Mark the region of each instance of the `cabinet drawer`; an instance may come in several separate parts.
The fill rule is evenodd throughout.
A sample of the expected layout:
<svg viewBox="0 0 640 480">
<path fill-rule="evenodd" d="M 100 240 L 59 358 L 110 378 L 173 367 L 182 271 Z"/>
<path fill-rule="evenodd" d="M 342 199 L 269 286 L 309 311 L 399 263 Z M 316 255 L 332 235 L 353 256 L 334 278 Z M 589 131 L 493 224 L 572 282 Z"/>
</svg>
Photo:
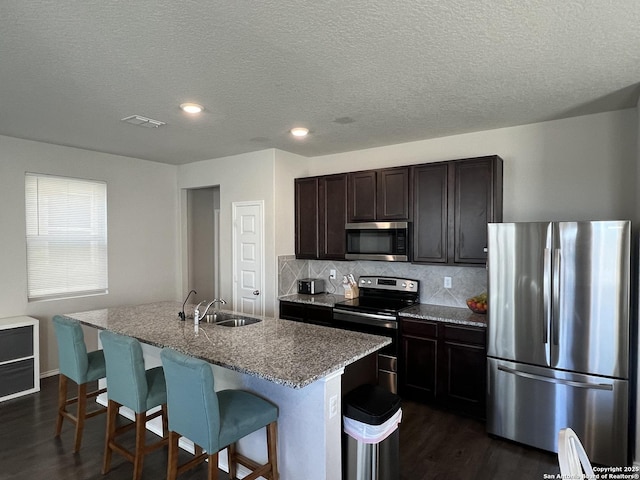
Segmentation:
<svg viewBox="0 0 640 480">
<path fill-rule="evenodd" d="M 289 320 L 302 321 L 305 319 L 305 308 L 304 304 L 289 302 L 280 301 L 280 318 Z"/>
<path fill-rule="evenodd" d="M 411 335 L 433 337 L 437 337 L 438 324 L 435 322 L 426 321 L 408 320 L 402 319 L 402 335 Z"/>
<path fill-rule="evenodd" d="M 443 326 L 443 338 L 447 341 L 454 341 L 481 346 L 485 346 L 485 340 L 486 332 L 484 328 L 478 327 L 457 326 L 447 325 L 449 324 Z"/>
<path fill-rule="evenodd" d="M 0 330 L 0 362 L 5 362 L 14 359 L 28 357 L 33 355 L 33 326 L 29 325 L 21 327 L 3 330 Z"/>
<path fill-rule="evenodd" d="M 330 307 L 314 306 L 308 305 L 305 314 L 305 319 L 307 322 L 320 325 L 331 326 L 332 322 L 333 314 L 333 309 Z"/>
<path fill-rule="evenodd" d="M 281 301 L 279 317 L 282 319 L 291 320 L 314 324 L 328 326 L 332 325 L 333 309 L 330 307 L 313 305 L 291 302 Z"/>
<path fill-rule="evenodd" d="M 0 365 L 0 397 L 2 397 L 34 388 L 34 359 L 30 358 L 19 361 Z"/>
</svg>

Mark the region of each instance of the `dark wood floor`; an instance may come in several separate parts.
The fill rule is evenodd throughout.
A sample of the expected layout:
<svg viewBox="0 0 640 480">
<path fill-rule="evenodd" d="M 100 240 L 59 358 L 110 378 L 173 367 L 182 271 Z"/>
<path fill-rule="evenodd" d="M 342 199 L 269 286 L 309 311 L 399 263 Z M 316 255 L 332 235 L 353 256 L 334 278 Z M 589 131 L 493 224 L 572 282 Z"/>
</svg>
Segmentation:
<svg viewBox="0 0 640 480">
<path fill-rule="evenodd" d="M 486 436 L 483 423 L 405 400 L 403 404 L 403 420 L 400 428 L 401 480 L 481 480 L 542 479 L 544 474 L 558 473 L 556 455 Z M 40 393 L 0 403 L 0 479 L 5 480 L 131 480 L 132 466 L 118 455 L 114 455 L 111 472 L 104 476 L 100 473 L 104 441 L 104 415 L 88 420 L 81 451 L 77 455 L 72 453 L 73 434 L 71 426 L 65 424 L 61 438 L 54 438 L 57 377 L 42 379 Z M 145 460 L 143 479 L 165 479 L 166 451 L 162 449 L 150 454 Z M 201 466 L 181 476 L 181 480 L 206 479 L 205 468 Z M 222 471 L 219 480 L 227 480 L 228 476 Z M 149 441 L 157 437 L 149 433 Z"/>
<path fill-rule="evenodd" d="M 402 401 L 403 418 L 400 428 L 400 448 L 401 480 L 536 480 L 543 479 L 545 474 L 559 474 L 559 468 L 556 454 L 538 450 L 508 441 L 488 436 L 483 422 L 413 402 Z"/>
</svg>

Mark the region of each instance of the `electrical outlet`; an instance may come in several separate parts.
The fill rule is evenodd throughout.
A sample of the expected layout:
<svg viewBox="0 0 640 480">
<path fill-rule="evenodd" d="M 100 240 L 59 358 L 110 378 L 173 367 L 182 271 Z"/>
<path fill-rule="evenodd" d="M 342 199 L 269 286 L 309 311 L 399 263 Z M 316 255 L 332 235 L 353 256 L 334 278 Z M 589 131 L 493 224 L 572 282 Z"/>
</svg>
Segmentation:
<svg viewBox="0 0 640 480">
<path fill-rule="evenodd" d="M 331 269 L 330 272 L 329 278 L 332 279 L 336 279 L 336 271 L 335 269 Z"/>
<path fill-rule="evenodd" d="M 450 289 L 451 287 L 452 289 L 452 278 L 450 277 L 444 277 L 444 288 Z"/>
<path fill-rule="evenodd" d="M 338 402 L 337 395 L 334 395 L 330 397 L 329 406 L 329 418 L 332 418 L 338 414 Z"/>
</svg>

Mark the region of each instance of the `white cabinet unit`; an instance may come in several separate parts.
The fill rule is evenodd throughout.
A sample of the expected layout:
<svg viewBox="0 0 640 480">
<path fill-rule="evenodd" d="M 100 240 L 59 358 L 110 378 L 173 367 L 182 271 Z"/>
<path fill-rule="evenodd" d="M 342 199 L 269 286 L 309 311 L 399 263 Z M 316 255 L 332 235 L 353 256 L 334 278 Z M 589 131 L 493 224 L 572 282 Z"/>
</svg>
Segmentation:
<svg viewBox="0 0 640 480">
<path fill-rule="evenodd" d="M 0 402 L 24 395 L 40 391 L 39 342 L 39 321 L 27 316 L 20 316 L 0 319 Z"/>
</svg>

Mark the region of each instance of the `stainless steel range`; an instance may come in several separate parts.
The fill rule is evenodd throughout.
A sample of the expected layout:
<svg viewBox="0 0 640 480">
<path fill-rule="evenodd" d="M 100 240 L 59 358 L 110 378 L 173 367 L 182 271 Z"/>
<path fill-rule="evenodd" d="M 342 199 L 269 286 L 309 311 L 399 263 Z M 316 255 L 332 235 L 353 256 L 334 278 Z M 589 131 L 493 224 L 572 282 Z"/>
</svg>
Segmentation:
<svg viewBox="0 0 640 480">
<path fill-rule="evenodd" d="M 397 365 L 400 341 L 397 317 L 398 312 L 419 302 L 419 280 L 392 277 L 362 276 L 357 280 L 360 292 L 358 298 L 336 303 L 333 310 L 334 327 L 389 337 L 393 342 L 388 346 L 378 352 L 378 383 L 393 392 L 397 394 Z"/>
</svg>

